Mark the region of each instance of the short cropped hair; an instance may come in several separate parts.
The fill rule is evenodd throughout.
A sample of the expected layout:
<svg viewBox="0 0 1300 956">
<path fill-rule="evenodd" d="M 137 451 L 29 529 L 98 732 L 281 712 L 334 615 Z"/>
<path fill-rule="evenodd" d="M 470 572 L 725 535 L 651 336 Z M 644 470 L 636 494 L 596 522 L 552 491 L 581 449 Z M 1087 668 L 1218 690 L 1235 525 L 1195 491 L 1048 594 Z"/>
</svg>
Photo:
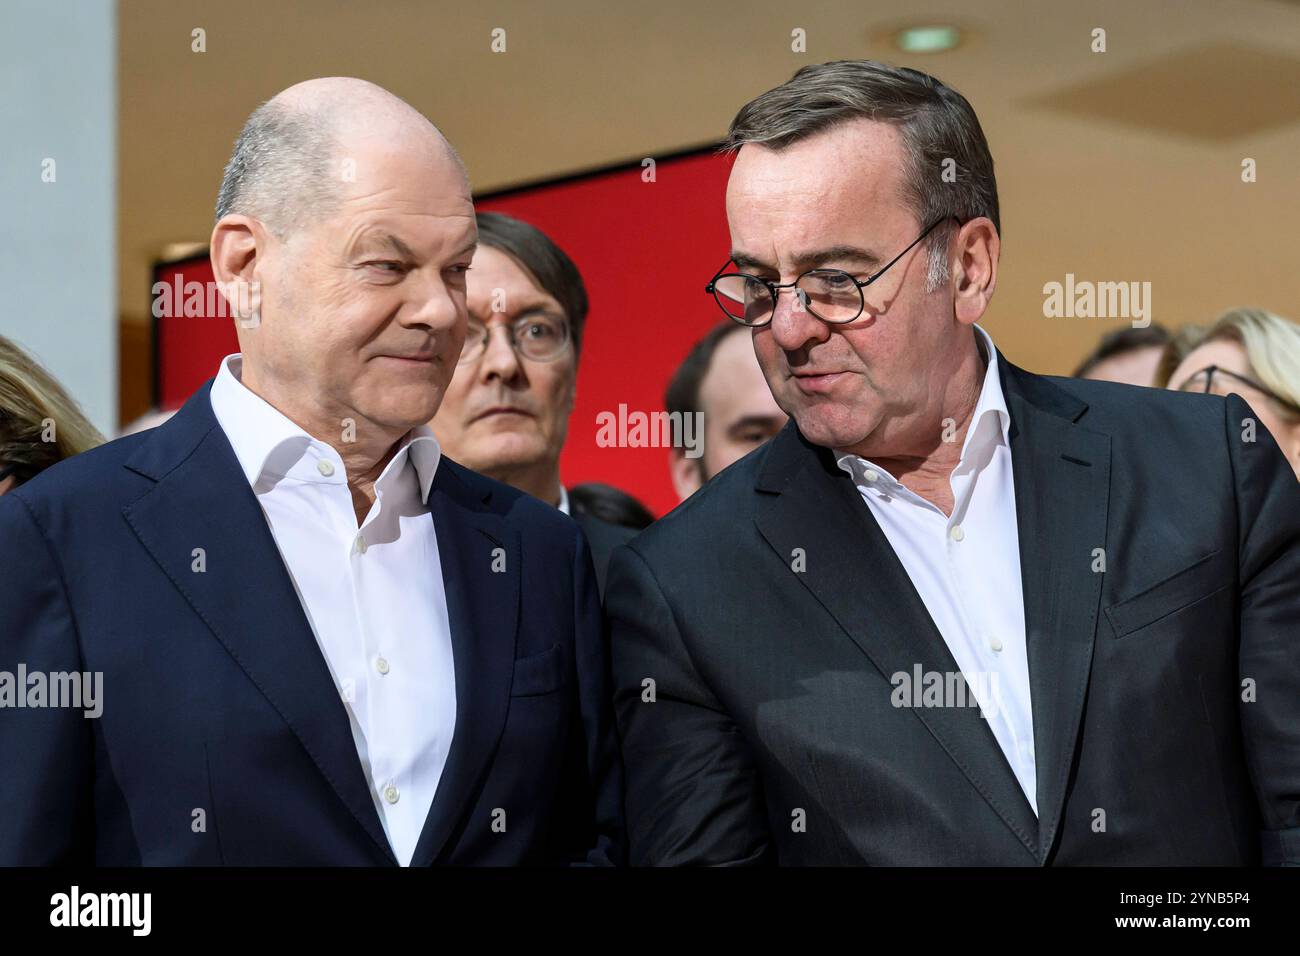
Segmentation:
<svg viewBox="0 0 1300 956">
<path fill-rule="evenodd" d="M 259 218 L 279 239 L 315 219 L 337 202 L 336 177 L 331 167 L 337 148 L 328 114 L 319 110 L 308 112 L 287 109 L 283 104 L 268 101 L 253 111 L 240 133 L 230 159 L 225 168 L 216 203 L 216 220 L 233 213 Z"/>
<path fill-rule="evenodd" d="M 745 104 L 732 121 L 723 149 L 734 150 L 751 143 L 778 150 L 849 120 L 864 119 L 889 123 L 897 128 L 905 150 L 904 199 L 922 227 L 951 216 L 962 222 L 986 216 L 1001 233 L 998 196 L 992 156 L 976 113 L 962 95 L 926 73 L 869 60 L 846 60 L 806 66 L 797 71 L 790 80 Z M 927 283 L 931 291 L 948 279 L 947 249 L 952 222 L 935 229 L 926 240 L 929 256 Z M 951 170 L 955 181 L 945 181 L 945 170 Z"/>
</svg>

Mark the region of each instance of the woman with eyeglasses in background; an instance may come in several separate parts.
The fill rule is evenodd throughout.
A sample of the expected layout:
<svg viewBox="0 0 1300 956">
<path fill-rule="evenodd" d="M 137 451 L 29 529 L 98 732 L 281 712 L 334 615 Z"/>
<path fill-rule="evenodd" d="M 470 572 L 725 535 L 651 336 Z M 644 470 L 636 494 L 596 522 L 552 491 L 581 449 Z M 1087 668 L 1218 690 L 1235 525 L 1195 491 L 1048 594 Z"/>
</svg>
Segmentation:
<svg viewBox="0 0 1300 956">
<path fill-rule="evenodd" d="M 1205 330 L 1197 345 L 1184 356 L 1167 380 L 1169 389 L 1225 395 L 1234 392 L 1247 401 L 1272 436 L 1300 478 L 1300 324 L 1261 309 L 1239 308 L 1225 313 Z"/>
<path fill-rule="evenodd" d="M 0 335 L 0 496 L 29 480 L 42 470 L 66 458 L 103 443 L 104 439 L 54 378 L 13 342 Z"/>
</svg>

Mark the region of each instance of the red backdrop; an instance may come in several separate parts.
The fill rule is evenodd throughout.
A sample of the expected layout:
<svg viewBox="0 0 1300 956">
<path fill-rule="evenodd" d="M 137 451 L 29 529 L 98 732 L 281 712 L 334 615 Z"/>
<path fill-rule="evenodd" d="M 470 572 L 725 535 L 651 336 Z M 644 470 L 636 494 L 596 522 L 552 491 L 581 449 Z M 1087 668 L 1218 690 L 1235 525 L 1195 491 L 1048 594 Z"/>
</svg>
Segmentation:
<svg viewBox="0 0 1300 956">
<path fill-rule="evenodd" d="M 479 209 L 506 213 L 534 224 L 551 236 L 575 260 L 586 282 L 591 302 L 578 378 L 578 395 L 561 464 L 565 485 L 597 480 L 624 489 L 660 515 L 677 503 L 668 476 L 666 448 L 601 448 L 596 444 L 597 415 L 625 404 L 629 412 L 659 412 L 667 381 L 694 341 L 722 317 L 702 288 L 727 256 L 728 236 L 723 203 L 729 160 L 708 149 L 656 161 L 653 181 L 647 183 L 641 162 L 478 198 Z M 157 319 L 155 359 L 157 405 L 175 409 L 215 371 L 219 358 L 238 349 L 232 319 L 181 317 Z M 211 282 L 213 273 L 205 256 L 156 267 L 155 280 L 170 284 L 178 272 L 184 281 Z"/>
</svg>

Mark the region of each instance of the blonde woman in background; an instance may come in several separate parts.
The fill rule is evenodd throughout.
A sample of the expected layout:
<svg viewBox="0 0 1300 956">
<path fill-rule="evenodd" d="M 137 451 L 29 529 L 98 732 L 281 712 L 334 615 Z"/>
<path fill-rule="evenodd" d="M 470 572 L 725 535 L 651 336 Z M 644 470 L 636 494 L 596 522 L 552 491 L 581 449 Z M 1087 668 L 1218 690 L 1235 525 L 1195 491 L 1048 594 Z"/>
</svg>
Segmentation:
<svg viewBox="0 0 1300 956">
<path fill-rule="evenodd" d="M 1245 399 L 1274 438 L 1292 467 L 1300 478 L 1300 324 L 1263 310 L 1250 308 L 1238 308 L 1223 314 L 1206 330 L 1196 346 L 1186 353 L 1167 380 L 1170 389 L 1226 395 L 1233 392 Z"/>
<path fill-rule="evenodd" d="M 103 443 L 104 439 L 86 418 L 77 405 L 51 375 L 13 342 L 0 335 L 0 494 L 6 493 L 57 462 Z"/>
</svg>

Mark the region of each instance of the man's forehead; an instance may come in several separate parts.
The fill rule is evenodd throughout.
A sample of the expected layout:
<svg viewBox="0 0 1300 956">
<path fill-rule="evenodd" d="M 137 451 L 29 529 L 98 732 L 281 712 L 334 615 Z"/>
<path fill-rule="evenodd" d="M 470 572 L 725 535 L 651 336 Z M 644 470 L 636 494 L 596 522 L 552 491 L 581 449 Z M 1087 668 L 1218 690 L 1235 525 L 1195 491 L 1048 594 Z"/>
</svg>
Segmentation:
<svg viewBox="0 0 1300 956">
<path fill-rule="evenodd" d="M 381 251 L 408 258 L 420 258 L 435 252 L 472 252 L 477 242 L 477 229 L 471 212 L 441 216 L 414 213 L 406 214 L 355 215 L 351 223 L 344 226 L 347 248 L 354 253 Z"/>
<path fill-rule="evenodd" d="M 862 119 L 843 122 L 776 149 L 760 144 L 748 144 L 741 147 L 733 164 L 728 185 L 728 194 L 748 195 L 765 191 L 846 189 L 856 192 L 883 192 L 897 189 L 906 157 L 903 140 L 897 128 L 890 124 Z"/>
<path fill-rule="evenodd" d="M 388 209 L 396 212 L 441 216 L 473 213 L 471 191 L 463 169 L 446 148 L 435 142 L 423 141 L 417 143 L 403 142 L 387 146 L 352 142 L 341 145 L 332 160 L 339 179 L 338 193 L 342 206 L 359 212 Z"/>
<path fill-rule="evenodd" d="M 489 245 L 480 245 L 476 251 L 469 275 L 469 293 L 471 298 L 483 299 L 495 295 L 499 289 L 506 292 L 505 310 L 511 314 L 530 309 L 544 308 L 560 312 L 559 301 L 543 289 L 532 273 L 508 253 Z"/>
<path fill-rule="evenodd" d="M 779 150 L 747 146 L 742 148 L 729 180 L 726 205 L 734 253 L 748 263 L 776 265 L 776 256 L 804 259 L 856 259 L 868 264 L 880 260 L 879 242 L 896 230 L 897 221 L 913 217 L 903 196 L 901 164 L 891 149 L 900 142 L 896 131 L 886 124 L 865 122 L 833 128 Z M 841 254 L 823 255 L 836 248 Z"/>
<path fill-rule="evenodd" d="M 447 182 L 437 178 L 422 182 L 417 179 L 395 182 L 375 176 L 363 182 L 343 183 L 338 195 L 340 211 L 354 216 L 375 218 L 388 214 L 403 216 L 420 216 L 438 218 L 473 216 L 473 201 L 467 188 L 456 182 Z"/>
</svg>

